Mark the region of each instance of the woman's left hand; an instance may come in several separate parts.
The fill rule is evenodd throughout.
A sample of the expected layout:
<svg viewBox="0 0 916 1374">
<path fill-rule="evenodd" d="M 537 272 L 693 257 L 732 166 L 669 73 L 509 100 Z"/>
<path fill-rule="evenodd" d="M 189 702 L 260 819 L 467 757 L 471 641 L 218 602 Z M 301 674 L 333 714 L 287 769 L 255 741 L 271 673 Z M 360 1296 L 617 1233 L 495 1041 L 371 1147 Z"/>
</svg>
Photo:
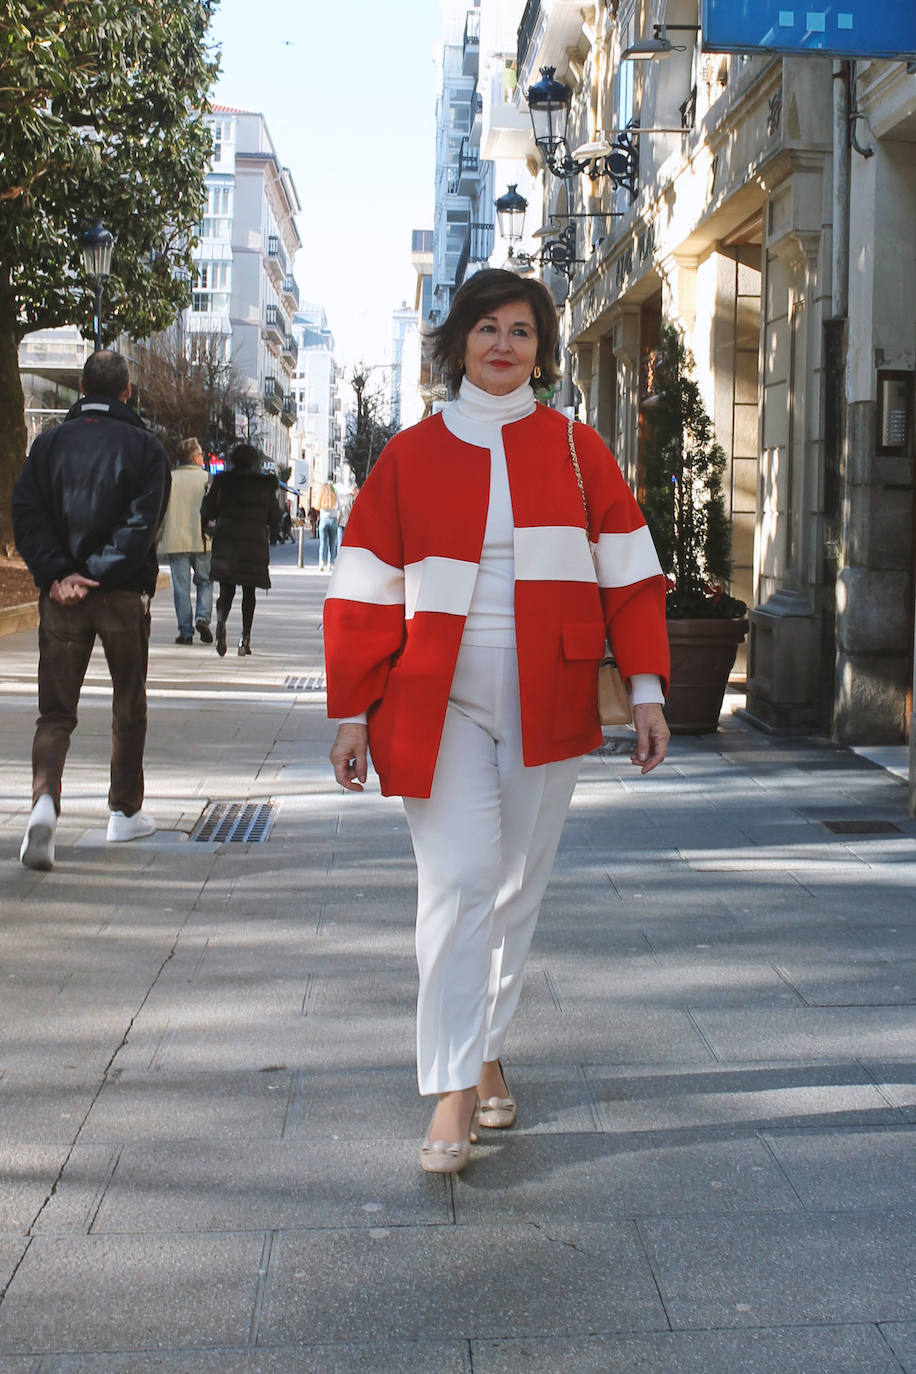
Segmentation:
<svg viewBox="0 0 916 1374">
<path fill-rule="evenodd" d="M 631 756 L 631 762 L 640 767 L 643 775 L 649 773 L 665 759 L 670 732 L 660 703 L 646 703 L 633 706 L 633 715 L 637 736 L 636 748 Z"/>
</svg>

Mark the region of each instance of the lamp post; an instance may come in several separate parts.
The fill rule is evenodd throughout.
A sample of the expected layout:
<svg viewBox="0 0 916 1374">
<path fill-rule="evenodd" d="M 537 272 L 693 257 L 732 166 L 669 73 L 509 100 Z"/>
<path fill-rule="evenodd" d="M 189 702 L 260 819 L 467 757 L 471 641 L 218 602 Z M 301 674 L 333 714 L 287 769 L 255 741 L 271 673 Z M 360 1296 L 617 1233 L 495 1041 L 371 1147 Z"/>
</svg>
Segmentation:
<svg viewBox="0 0 916 1374">
<path fill-rule="evenodd" d="M 619 132 L 612 146 L 598 145 L 578 158 L 572 153 L 567 138 L 567 127 L 572 97 L 570 88 L 554 78 L 555 67 L 541 67 L 541 80 L 528 88 L 527 99 L 535 142 L 549 171 L 556 177 L 566 179 L 585 171 L 593 182 L 604 175 L 616 187 L 623 187 L 629 192 L 631 200 L 635 199 L 638 157 L 631 129 Z"/>
<path fill-rule="evenodd" d="M 101 330 L 102 320 L 101 315 L 103 290 L 111 274 L 111 265 L 115 236 L 103 226 L 101 220 L 96 220 L 94 224 L 79 236 L 80 249 L 84 274 L 94 285 L 94 310 L 93 325 L 94 351 L 99 352 L 102 347 Z"/>
</svg>

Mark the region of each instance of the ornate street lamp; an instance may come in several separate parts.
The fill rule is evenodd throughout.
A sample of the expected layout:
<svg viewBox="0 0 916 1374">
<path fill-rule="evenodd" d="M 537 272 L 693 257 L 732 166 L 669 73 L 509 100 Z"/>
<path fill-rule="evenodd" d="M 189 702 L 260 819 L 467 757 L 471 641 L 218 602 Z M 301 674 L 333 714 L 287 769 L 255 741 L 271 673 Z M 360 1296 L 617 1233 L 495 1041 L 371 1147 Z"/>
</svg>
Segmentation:
<svg viewBox="0 0 916 1374">
<path fill-rule="evenodd" d="M 93 327 L 94 351 L 100 351 L 102 347 L 101 333 L 102 319 L 101 315 L 103 290 L 111 274 L 111 265 L 115 236 L 103 226 L 101 220 L 96 220 L 94 224 L 79 236 L 80 249 L 84 274 L 93 284 L 95 297 Z"/>
<path fill-rule="evenodd" d="M 510 245 L 519 242 L 523 236 L 524 220 L 529 203 L 517 192 L 517 184 L 510 184 L 507 191 L 495 201 L 498 225 L 500 234 Z"/>
<path fill-rule="evenodd" d="M 617 134 L 614 144 L 597 146 L 583 157 L 574 157 L 567 142 L 567 127 L 572 95 L 570 88 L 554 78 L 555 67 L 543 67 L 541 71 L 541 80 L 529 88 L 527 97 L 535 142 L 549 171 L 555 176 L 566 179 L 585 171 L 593 181 L 605 175 L 615 187 L 622 186 L 629 191 L 631 199 L 635 199 L 638 156 L 632 130 L 624 130 Z"/>
</svg>

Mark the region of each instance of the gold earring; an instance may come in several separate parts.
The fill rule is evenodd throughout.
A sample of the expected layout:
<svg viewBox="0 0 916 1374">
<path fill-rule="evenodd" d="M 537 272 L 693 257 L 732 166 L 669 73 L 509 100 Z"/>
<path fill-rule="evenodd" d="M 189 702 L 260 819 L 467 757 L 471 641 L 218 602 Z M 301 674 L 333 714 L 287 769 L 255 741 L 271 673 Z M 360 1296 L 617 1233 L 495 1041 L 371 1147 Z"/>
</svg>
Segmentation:
<svg viewBox="0 0 916 1374">
<path fill-rule="evenodd" d="M 536 380 L 540 379 L 542 374 L 540 366 L 536 365 L 534 369 L 533 375 Z"/>
<path fill-rule="evenodd" d="M 458 361 L 458 369 L 459 373 L 463 373 L 465 369 L 463 360 Z"/>
</svg>

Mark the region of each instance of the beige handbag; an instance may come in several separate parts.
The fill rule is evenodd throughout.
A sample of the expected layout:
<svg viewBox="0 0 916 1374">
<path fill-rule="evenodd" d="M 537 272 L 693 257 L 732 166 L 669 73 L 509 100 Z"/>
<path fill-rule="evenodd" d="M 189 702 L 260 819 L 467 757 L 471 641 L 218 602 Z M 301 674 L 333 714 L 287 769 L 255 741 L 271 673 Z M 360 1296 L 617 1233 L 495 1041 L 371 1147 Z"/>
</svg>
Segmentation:
<svg viewBox="0 0 916 1374">
<path fill-rule="evenodd" d="M 599 664 L 597 691 L 599 720 L 603 726 L 631 724 L 633 719 L 631 694 L 627 687 L 612 655 L 608 653 Z M 585 491 L 573 438 L 574 420 L 570 418 L 568 424 L 568 442 L 570 455 L 574 468 L 585 515 L 586 537 L 588 538 L 589 516 Z M 589 548 L 594 562 L 597 558 L 589 540 Z"/>
</svg>

